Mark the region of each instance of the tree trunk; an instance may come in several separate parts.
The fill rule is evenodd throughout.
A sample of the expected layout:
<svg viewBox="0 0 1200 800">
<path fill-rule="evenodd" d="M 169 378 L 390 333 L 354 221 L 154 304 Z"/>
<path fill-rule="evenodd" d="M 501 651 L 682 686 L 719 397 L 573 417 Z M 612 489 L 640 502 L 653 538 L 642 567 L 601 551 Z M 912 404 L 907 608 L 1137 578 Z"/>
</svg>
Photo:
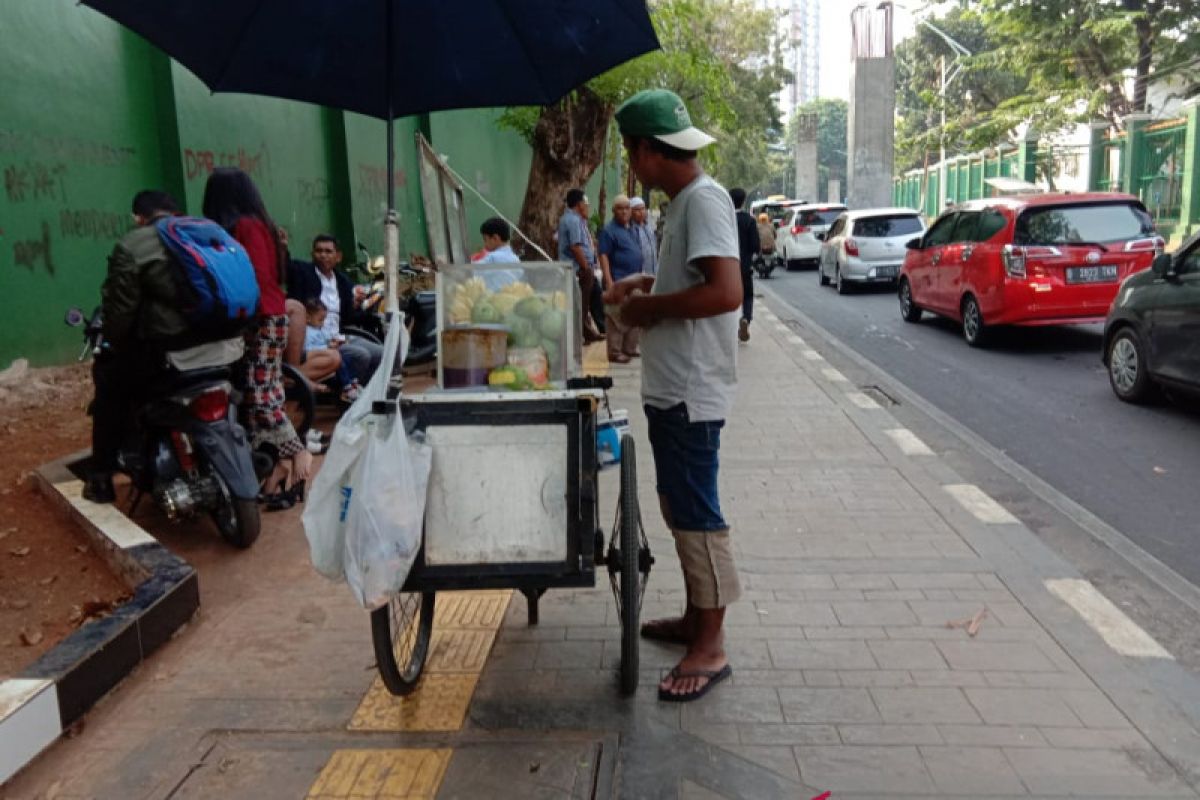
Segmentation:
<svg viewBox="0 0 1200 800">
<path fill-rule="evenodd" d="M 533 153 L 527 189 L 519 221 L 522 231 L 552 257 L 556 256 L 554 237 L 559 219 L 563 213 L 566 193 L 573 188 L 583 188 L 603 159 L 606 130 L 614 112 L 613 106 L 588 89 L 583 87 L 558 104 L 543 108 L 535 128 L 532 143 Z M 537 254 L 530 249 L 524 253 L 526 258 L 537 259 Z"/>
</svg>

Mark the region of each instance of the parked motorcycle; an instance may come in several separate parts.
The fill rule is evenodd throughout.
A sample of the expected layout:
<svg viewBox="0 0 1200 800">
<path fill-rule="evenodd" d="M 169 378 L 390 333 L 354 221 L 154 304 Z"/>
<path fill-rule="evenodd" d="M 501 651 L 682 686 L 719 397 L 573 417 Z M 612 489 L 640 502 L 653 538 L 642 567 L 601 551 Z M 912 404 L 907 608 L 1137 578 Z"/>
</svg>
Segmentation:
<svg viewBox="0 0 1200 800">
<path fill-rule="evenodd" d="M 428 363 L 436 359 L 438 345 L 437 332 L 436 291 L 416 291 L 401 300 L 399 310 L 404 313 L 410 336 L 410 343 L 404 366 L 414 366 Z M 347 333 L 365 333 L 381 344 L 387 329 L 383 310 L 385 293 L 382 272 L 384 266 L 382 257 L 371 257 L 365 246 L 359 243 L 358 248 L 366 266 L 361 269 L 374 278 L 373 282 L 357 292 L 356 303 L 360 311 L 368 312 L 367 322 L 360 326 L 361 330 L 347 329 Z M 420 273 L 407 262 L 399 263 L 399 271 L 402 276 L 419 277 Z"/>
<path fill-rule="evenodd" d="M 150 398 L 136 413 L 135 425 L 118 457 L 119 469 L 129 475 L 137 493 L 129 513 L 147 493 L 172 522 L 208 514 L 223 538 L 239 548 L 249 548 L 259 536 L 261 519 L 257 499 L 259 486 L 246 433 L 238 422 L 229 364 L 219 367 L 165 371 L 161 384 L 153 387 Z M 65 316 L 67 325 L 83 328 L 85 346 L 78 360 L 103 353 L 101 309 L 97 308 L 89 319 L 75 307 Z"/>
</svg>

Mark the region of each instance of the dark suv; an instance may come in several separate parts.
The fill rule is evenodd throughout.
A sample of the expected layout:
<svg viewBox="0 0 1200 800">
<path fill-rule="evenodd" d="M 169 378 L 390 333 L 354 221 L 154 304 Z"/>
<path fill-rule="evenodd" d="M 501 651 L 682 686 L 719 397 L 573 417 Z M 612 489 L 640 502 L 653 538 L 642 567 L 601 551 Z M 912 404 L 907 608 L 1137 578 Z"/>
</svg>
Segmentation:
<svg viewBox="0 0 1200 800">
<path fill-rule="evenodd" d="M 1132 275 L 1123 282 L 1108 314 L 1105 329 L 1103 358 L 1108 370 L 1111 386 L 1119 399 L 1133 403 L 1142 402 L 1152 397 L 1159 384 L 1195 392 L 1200 391 L 1200 234 L 1185 242 L 1175 254 L 1163 254 L 1156 257 L 1150 270 Z"/>
</svg>

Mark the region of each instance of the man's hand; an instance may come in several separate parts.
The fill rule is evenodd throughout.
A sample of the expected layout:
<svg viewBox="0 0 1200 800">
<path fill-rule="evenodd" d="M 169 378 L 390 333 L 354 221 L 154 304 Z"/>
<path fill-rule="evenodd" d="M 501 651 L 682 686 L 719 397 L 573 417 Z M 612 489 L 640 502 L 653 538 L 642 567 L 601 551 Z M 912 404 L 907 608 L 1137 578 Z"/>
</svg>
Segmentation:
<svg viewBox="0 0 1200 800">
<path fill-rule="evenodd" d="M 604 301 L 609 304 L 620 305 L 636 290 L 644 294 L 650 291 L 654 283 L 654 277 L 646 275 L 632 275 L 614 283 L 604 292 Z"/>
<path fill-rule="evenodd" d="M 620 308 L 620 316 L 622 323 L 628 326 L 644 328 L 650 328 L 662 319 L 656 309 L 657 302 L 656 298 L 646 295 L 637 288 L 632 288 Z"/>
</svg>

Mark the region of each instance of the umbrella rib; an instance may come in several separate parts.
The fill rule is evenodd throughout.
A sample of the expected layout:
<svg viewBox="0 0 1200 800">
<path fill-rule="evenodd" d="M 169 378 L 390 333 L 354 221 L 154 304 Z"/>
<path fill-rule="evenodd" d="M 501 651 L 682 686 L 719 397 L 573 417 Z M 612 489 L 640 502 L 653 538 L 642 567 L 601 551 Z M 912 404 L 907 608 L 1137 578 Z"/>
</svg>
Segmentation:
<svg viewBox="0 0 1200 800">
<path fill-rule="evenodd" d="M 500 8 L 501 12 L 507 19 L 511 27 L 529 66 L 538 83 L 544 97 L 551 94 L 543 80 L 539 70 L 538 70 L 525 41 L 519 32 L 519 29 L 510 13 L 507 3 L 501 2 L 497 4 Z"/>
<path fill-rule="evenodd" d="M 242 26 L 231 48 L 221 71 L 212 84 L 213 92 L 217 91 L 229 70 L 235 54 L 239 52 L 253 21 L 257 18 L 265 3 L 265 0 L 257 0 L 255 7 Z"/>
</svg>

